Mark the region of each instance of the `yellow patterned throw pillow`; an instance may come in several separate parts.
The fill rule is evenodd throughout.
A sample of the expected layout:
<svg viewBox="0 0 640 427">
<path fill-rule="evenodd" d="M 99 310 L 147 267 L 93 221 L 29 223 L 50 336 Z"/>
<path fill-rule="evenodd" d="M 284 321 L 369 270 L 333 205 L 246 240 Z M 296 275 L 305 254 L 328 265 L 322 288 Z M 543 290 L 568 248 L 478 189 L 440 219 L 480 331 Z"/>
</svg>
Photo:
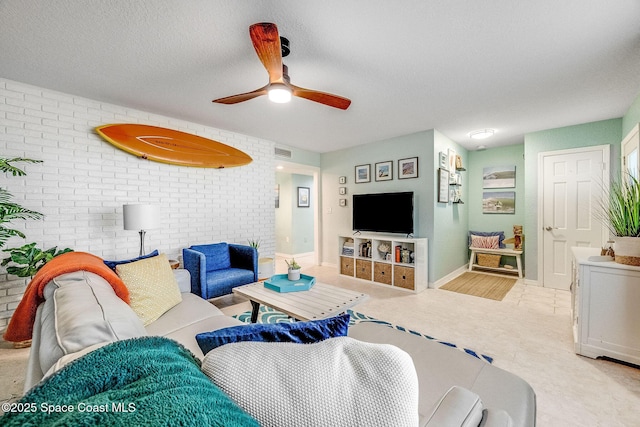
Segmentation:
<svg viewBox="0 0 640 427">
<path fill-rule="evenodd" d="M 146 326 L 156 320 L 163 314 L 182 300 L 178 285 L 165 253 L 160 255 L 127 264 L 117 265 L 116 272 L 128 288 L 130 295 L 130 306 Z"/>
</svg>

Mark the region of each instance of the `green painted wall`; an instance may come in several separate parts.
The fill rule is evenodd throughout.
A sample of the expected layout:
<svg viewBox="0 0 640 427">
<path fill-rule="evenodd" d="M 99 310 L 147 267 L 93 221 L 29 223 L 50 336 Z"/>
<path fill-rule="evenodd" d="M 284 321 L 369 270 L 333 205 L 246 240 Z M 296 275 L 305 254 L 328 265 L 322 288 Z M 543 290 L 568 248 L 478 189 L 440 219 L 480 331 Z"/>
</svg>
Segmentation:
<svg viewBox="0 0 640 427">
<path fill-rule="evenodd" d="M 297 206 L 297 187 L 304 187 L 313 188 L 313 176 L 276 172 L 276 183 L 280 189 L 279 207 L 275 209 L 276 252 L 289 255 L 308 253 L 314 251 L 314 225 L 313 206 L 319 202 L 310 198 L 310 207 L 302 208 Z"/>
<path fill-rule="evenodd" d="M 469 215 L 469 230 L 480 231 L 504 231 L 506 239 L 513 236 L 512 230 L 514 225 L 524 226 L 525 216 L 525 179 L 524 144 L 518 144 L 479 151 L 469 151 L 469 165 L 468 169 L 469 187 L 468 205 Z M 515 191 L 516 199 L 515 214 L 484 214 L 482 208 L 483 190 L 483 169 L 491 166 L 515 166 L 516 173 L 515 188 L 494 189 L 497 191 Z M 504 257 L 505 262 L 512 259 Z M 522 230 L 526 234 L 528 230 Z"/>
<path fill-rule="evenodd" d="M 525 218 L 524 222 L 525 244 L 524 256 L 527 269 L 526 276 L 528 280 L 538 281 L 538 261 L 537 257 L 538 245 L 537 227 L 538 215 L 538 153 L 542 152 L 608 144 L 611 146 L 610 156 L 612 173 L 617 173 L 620 161 L 620 143 L 622 139 L 622 118 L 614 119 L 536 132 L 525 135 L 524 151 L 526 176 L 525 183 Z"/>
<path fill-rule="evenodd" d="M 414 192 L 414 237 L 430 237 L 433 229 L 433 175 L 432 171 L 433 131 L 425 131 L 417 133 L 323 154 L 322 159 L 321 191 L 322 197 L 322 262 L 334 265 L 338 265 L 338 234 L 349 234 L 353 233 L 351 203 L 353 194 L 410 191 Z M 376 182 L 373 176 L 370 183 L 355 184 L 355 165 L 369 164 L 373 173 L 377 162 L 393 161 L 393 180 Z M 398 180 L 398 160 L 418 156 L 418 178 Z M 393 207 L 380 207 L 378 214 L 393 215 Z M 339 203 L 339 199 L 347 199 L 347 206 L 341 207 Z M 346 184 L 339 184 L 339 176 L 346 176 Z M 339 187 L 346 187 L 346 195 L 339 195 Z"/>
<path fill-rule="evenodd" d="M 281 160 L 288 162 L 309 166 L 320 167 L 321 161 L 321 154 L 319 153 L 280 144 L 276 144 L 276 148 L 280 148 L 291 152 L 291 159 L 276 157 L 276 161 Z"/>
<path fill-rule="evenodd" d="M 300 254 L 314 252 L 314 207 L 317 202 L 310 194 L 309 207 L 298 207 L 298 187 L 304 187 L 312 189 L 313 185 L 313 177 L 308 175 L 292 174 L 292 210 L 293 210 L 291 227 L 292 231 L 292 250 L 291 254 Z"/>
<path fill-rule="evenodd" d="M 624 138 L 631 130 L 634 126 L 640 122 L 640 93 L 625 115 L 622 120 L 622 137 Z"/>
<path fill-rule="evenodd" d="M 433 191 L 432 200 L 434 211 L 429 249 L 429 282 L 433 283 L 466 264 L 468 260 L 467 251 L 467 241 L 469 216 L 468 189 L 469 182 L 468 169 L 468 151 L 439 132 L 434 131 L 434 148 L 431 161 L 431 175 L 433 179 L 432 187 Z M 449 149 L 453 149 L 462 159 L 462 165 L 467 171 L 460 172 L 462 179 L 462 198 L 463 204 L 443 203 L 437 203 L 438 183 L 436 178 L 439 167 L 439 152 L 448 153 Z"/>
<path fill-rule="evenodd" d="M 276 172 L 276 183 L 279 187 L 279 207 L 275 209 L 275 241 L 276 243 L 275 252 L 286 254 L 293 254 L 293 246 L 291 241 L 293 217 L 292 175 L 288 173 L 284 173 Z"/>
<path fill-rule="evenodd" d="M 429 238 L 429 268 L 428 279 L 431 284 L 467 263 L 467 248 L 466 243 L 468 216 L 467 205 L 436 204 L 438 158 L 436 153 L 452 148 L 461 156 L 464 164 L 467 160 L 467 151 L 434 129 L 413 134 L 371 143 L 365 145 L 323 154 L 321 183 L 322 201 L 322 260 L 329 264 L 338 265 L 338 234 L 352 234 L 352 219 L 351 202 L 353 194 L 410 191 L 414 191 L 414 237 L 425 237 Z M 373 179 L 368 183 L 355 184 L 355 165 L 370 164 L 373 172 L 376 162 L 393 161 L 393 180 L 377 182 Z M 418 156 L 418 178 L 398 180 L 398 160 Z M 393 207 L 381 207 L 380 214 L 393 215 Z M 463 172 L 463 201 L 466 196 L 467 177 Z M 346 176 L 348 182 L 343 185 L 338 183 L 339 176 Z M 347 207 L 340 207 L 339 201 L 342 197 L 347 199 Z M 343 196 L 339 194 L 339 187 L 346 187 L 347 195 Z"/>
</svg>

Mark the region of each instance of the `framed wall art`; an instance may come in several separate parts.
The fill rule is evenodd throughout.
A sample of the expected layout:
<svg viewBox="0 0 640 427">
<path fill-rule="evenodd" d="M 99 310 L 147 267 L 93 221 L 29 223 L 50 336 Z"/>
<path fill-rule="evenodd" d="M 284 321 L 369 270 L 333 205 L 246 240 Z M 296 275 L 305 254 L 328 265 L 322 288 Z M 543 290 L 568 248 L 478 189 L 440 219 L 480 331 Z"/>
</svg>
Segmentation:
<svg viewBox="0 0 640 427">
<path fill-rule="evenodd" d="M 393 179 L 393 161 L 384 161 L 386 162 L 375 163 L 375 181 L 387 181 Z"/>
<path fill-rule="evenodd" d="M 398 179 L 418 178 L 418 157 L 413 157 L 411 158 L 407 158 L 398 160 Z"/>
<path fill-rule="evenodd" d="M 448 169 L 448 157 L 447 153 L 443 152 L 439 152 L 439 168 L 444 169 Z"/>
<path fill-rule="evenodd" d="M 369 164 L 363 164 L 365 165 L 361 165 L 355 166 L 355 183 L 366 183 L 371 181 L 370 176 L 371 169 L 371 165 Z"/>
<path fill-rule="evenodd" d="M 515 188 L 515 179 L 516 165 L 511 165 L 509 166 L 496 166 L 483 168 L 483 188 Z"/>
<path fill-rule="evenodd" d="M 310 205 L 310 188 L 308 187 L 298 187 L 298 199 L 297 206 L 300 207 L 309 207 Z"/>
<path fill-rule="evenodd" d="M 449 203 L 449 171 L 440 167 L 438 170 L 438 203 Z"/>
<path fill-rule="evenodd" d="M 483 214 L 515 214 L 515 191 L 485 191 L 482 198 L 483 208 Z"/>
<path fill-rule="evenodd" d="M 448 160 L 449 166 L 448 168 L 450 172 L 454 172 L 456 169 L 456 151 L 453 149 L 448 149 Z"/>
</svg>

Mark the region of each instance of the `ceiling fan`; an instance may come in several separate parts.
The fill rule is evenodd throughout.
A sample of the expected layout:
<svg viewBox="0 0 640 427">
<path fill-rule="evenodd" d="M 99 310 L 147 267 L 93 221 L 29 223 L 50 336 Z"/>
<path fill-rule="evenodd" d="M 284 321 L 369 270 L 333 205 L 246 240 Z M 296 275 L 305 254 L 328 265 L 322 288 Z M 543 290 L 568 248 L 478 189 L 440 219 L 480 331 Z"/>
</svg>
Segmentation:
<svg viewBox="0 0 640 427">
<path fill-rule="evenodd" d="M 283 64 L 282 58 L 288 55 L 289 51 L 288 40 L 279 36 L 277 26 L 272 23 L 258 23 L 250 26 L 249 31 L 252 42 L 259 58 L 269 74 L 269 83 L 265 86 L 250 92 L 226 97 L 213 100 L 214 103 L 231 104 L 242 102 L 267 94 L 272 102 L 288 102 L 294 96 L 303 98 L 329 106 L 345 110 L 350 106 L 351 100 L 343 97 L 327 93 L 299 87 L 290 83 L 287 66 Z"/>
</svg>

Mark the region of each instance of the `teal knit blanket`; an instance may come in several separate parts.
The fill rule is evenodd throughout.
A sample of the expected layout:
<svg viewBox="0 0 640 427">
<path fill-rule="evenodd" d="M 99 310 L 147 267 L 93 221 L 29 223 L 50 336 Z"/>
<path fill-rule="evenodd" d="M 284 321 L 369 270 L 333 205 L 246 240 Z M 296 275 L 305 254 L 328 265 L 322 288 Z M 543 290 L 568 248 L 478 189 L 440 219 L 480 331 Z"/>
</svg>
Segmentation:
<svg viewBox="0 0 640 427">
<path fill-rule="evenodd" d="M 1 426 L 181 426 L 260 426 L 257 422 L 240 408 L 200 371 L 200 361 L 181 345 L 169 339 L 160 337 L 143 337 L 111 343 L 72 362 L 32 389 L 0 418 Z"/>
</svg>

